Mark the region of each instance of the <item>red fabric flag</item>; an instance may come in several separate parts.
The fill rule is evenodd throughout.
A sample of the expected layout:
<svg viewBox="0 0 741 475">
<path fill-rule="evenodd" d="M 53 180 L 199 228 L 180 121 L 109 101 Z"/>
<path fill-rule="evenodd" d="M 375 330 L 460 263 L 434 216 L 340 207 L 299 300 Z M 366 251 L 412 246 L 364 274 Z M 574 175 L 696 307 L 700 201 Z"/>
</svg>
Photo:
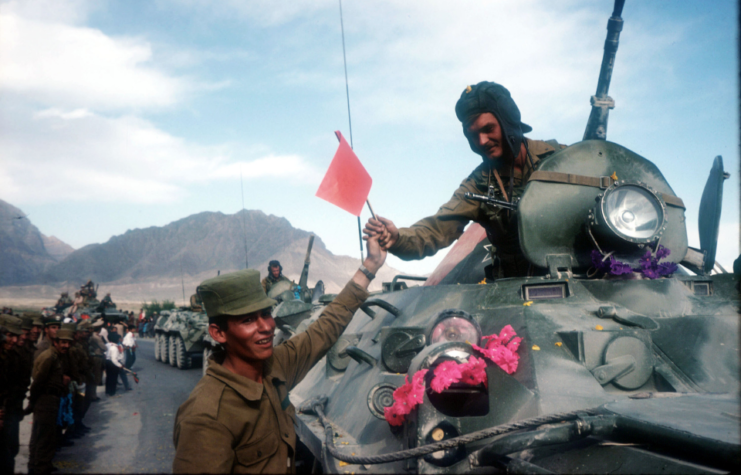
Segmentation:
<svg viewBox="0 0 741 475">
<path fill-rule="evenodd" d="M 359 216 L 368 197 L 372 183 L 372 179 L 340 132 L 336 130 L 335 134 L 341 142 L 320 186 L 315 195 L 349 212 L 355 216 Z"/>
</svg>

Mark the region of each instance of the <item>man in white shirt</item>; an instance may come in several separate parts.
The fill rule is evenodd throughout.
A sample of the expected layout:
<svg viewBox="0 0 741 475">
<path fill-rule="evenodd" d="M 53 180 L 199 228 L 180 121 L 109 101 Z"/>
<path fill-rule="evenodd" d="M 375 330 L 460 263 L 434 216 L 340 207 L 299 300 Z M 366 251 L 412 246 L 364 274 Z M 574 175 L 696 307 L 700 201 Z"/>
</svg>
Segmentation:
<svg viewBox="0 0 741 475">
<path fill-rule="evenodd" d="M 125 366 L 127 369 L 131 369 L 136 359 L 135 351 L 137 347 L 136 339 L 134 331 L 136 330 L 134 325 L 128 325 L 128 331 L 125 337 L 124 336 L 123 344 L 125 356 Z"/>
<path fill-rule="evenodd" d="M 119 344 L 119 335 L 113 331 L 109 335 L 109 343 L 107 344 L 106 363 L 106 394 L 110 396 L 115 396 L 117 381 L 120 376 L 126 390 L 131 390 L 124 369 L 124 357 L 122 348 Z"/>
</svg>

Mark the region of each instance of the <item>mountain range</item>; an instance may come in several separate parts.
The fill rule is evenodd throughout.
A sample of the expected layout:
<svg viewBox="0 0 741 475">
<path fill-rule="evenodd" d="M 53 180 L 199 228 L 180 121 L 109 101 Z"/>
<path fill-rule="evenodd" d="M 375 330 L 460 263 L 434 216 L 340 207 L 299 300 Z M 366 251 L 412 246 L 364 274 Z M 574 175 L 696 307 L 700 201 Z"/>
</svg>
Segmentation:
<svg viewBox="0 0 741 475">
<path fill-rule="evenodd" d="M 297 282 L 302 269 L 310 233 L 293 227 L 285 218 L 268 215 L 258 210 L 244 210 L 232 215 L 215 212 L 198 213 L 163 226 L 131 230 L 111 238 L 105 243 L 91 244 L 76 250 L 56 238 L 44 236 L 19 209 L 0 200 L 0 218 L 3 224 L 0 235 L 3 245 L 0 249 L 0 286 L 34 286 L 48 290 L 64 288 L 72 292 L 89 279 L 100 284 L 99 292 L 111 292 L 115 302 L 117 297 L 139 302 L 153 298 L 179 300 L 190 295 L 200 281 L 218 274 L 245 268 L 245 262 L 266 276 L 268 262 L 273 259 L 280 260 L 286 276 Z M 312 287 L 317 280 L 323 280 L 327 292 L 338 292 L 354 273 L 360 263 L 357 258 L 331 254 L 318 235 L 313 244 L 309 281 Z M 386 266 L 373 284 L 380 288 L 380 282 L 390 280 L 399 272 Z M 30 289 L 15 289 L 21 295 Z"/>
</svg>

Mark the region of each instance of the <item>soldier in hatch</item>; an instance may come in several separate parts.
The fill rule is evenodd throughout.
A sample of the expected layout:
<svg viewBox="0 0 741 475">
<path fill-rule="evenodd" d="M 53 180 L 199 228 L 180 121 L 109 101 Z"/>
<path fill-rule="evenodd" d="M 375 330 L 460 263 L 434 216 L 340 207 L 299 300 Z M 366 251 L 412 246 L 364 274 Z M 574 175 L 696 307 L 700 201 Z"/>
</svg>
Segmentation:
<svg viewBox="0 0 741 475">
<path fill-rule="evenodd" d="M 455 107 L 455 111 L 471 149 L 484 160 L 461 184 L 448 202 L 441 207 L 435 215 L 423 219 L 408 228 L 397 228 L 391 220 L 384 218 L 370 219 L 363 230 L 367 236 L 381 235 L 380 242 L 388 251 L 404 260 L 423 259 L 450 245 L 461 236 L 466 225 L 474 220 L 483 226 L 496 254 L 494 261 L 494 276 L 499 277 L 524 276 L 533 272 L 519 247 L 516 215 L 504 209 L 466 199 L 463 195 L 467 192 L 486 195 L 491 191 L 494 198 L 510 202 L 519 197 L 537 162 L 565 147 L 553 141 L 537 141 L 525 138 L 523 134 L 532 131 L 531 127 L 521 122 L 520 112 L 507 89 L 496 83 L 484 81 L 464 90 Z"/>
<path fill-rule="evenodd" d="M 284 281 L 288 282 L 293 283 L 293 282 L 282 274 L 282 267 L 279 261 L 275 260 L 270 260 L 268 267 L 268 275 L 261 282 L 264 291 L 268 293 L 273 286 L 279 282 Z"/>
<path fill-rule="evenodd" d="M 106 294 L 102 300 L 101 299 L 100 305 L 104 308 L 113 307 L 113 303 L 112 301 L 111 294 L 110 293 L 106 293 Z"/>
</svg>

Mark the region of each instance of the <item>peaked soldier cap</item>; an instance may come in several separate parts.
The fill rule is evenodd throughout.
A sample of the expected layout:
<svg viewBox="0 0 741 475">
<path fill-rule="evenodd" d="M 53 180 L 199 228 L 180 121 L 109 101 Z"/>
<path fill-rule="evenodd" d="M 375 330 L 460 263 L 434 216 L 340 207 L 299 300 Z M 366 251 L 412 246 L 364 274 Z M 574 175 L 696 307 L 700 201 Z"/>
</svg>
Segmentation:
<svg viewBox="0 0 741 475">
<path fill-rule="evenodd" d="M 268 298 L 261 284 L 259 271 L 252 269 L 246 269 L 212 278 L 204 281 L 198 286 L 197 290 L 207 314 L 210 319 L 223 315 L 229 315 L 234 316 L 248 314 L 260 310 L 271 307 L 277 303 L 274 299 Z"/>
</svg>

